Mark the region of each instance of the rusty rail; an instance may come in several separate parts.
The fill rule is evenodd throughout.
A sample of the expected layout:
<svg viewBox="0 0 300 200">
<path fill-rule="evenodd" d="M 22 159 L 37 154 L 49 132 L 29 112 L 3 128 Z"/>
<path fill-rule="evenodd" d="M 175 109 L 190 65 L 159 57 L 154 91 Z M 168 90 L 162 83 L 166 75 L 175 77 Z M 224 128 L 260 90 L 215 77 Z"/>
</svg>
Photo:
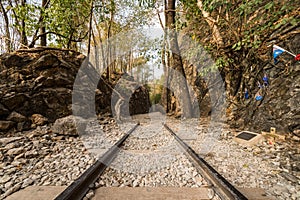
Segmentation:
<svg viewBox="0 0 300 200">
<path fill-rule="evenodd" d="M 139 123 L 138 123 L 131 129 L 118 141 L 102 156 L 89 168 L 78 178 L 70 185 L 60 194 L 54 199 L 57 200 L 79 200 L 83 198 L 89 190 L 89 186 L 95 182 L 98 178 L 111 163 L 115 158 L 120 150 L 120 147 L 129 136 L 139 125 Z"/>
<path fill-rule="evenodd" d="M 163 122 L 164 127 L 170 132 L 177 141 L 183 148 L 186 153 L 199 165 L 199 168 L 203 174 L 212 184 L 214 191 L 225 199 L 246 200 L 248 199 L 239 191 L 232 185 L 220 174 L 210 165 L 202 158 L 197 154 L 196 154 L 194 150 L 176 135 L 174 131 L 168 126 L 164 123 Z"/>
</svg>

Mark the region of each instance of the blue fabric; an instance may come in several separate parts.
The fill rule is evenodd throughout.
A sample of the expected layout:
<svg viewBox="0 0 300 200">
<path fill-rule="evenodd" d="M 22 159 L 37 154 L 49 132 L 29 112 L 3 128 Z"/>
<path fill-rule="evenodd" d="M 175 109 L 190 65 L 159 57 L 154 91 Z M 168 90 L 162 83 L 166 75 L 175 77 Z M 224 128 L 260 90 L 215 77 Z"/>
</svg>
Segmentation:
<svg viewBox="0 0 300 200">
<path fill-rule="evenodd" d="M 273 52 L 274 64 L 277 64 L 278 62 L 277 57 L 283 53 L 285 51 L 281 49 L 277 49 L 276 47 L 273 47 Z"/>
<path fill-rule="evenodd" d="M 259 101 L 263 99 L 263 97 L 259 95 L 260 96 L 256 96 L 255 98 L 258 102 Z"/>
<path fill-rule="evenodd" d="M 249 99 L 249 92 L 247 90 L 245 93 L 245 99 Z"/>
<path fill-rule="evenodd" d="M 269 81 L 268 82 L 268 77 L 265 77 L 264 75 L 263 80 L 264 84 L 267 85 L 268 85 Z"/>
</svg>

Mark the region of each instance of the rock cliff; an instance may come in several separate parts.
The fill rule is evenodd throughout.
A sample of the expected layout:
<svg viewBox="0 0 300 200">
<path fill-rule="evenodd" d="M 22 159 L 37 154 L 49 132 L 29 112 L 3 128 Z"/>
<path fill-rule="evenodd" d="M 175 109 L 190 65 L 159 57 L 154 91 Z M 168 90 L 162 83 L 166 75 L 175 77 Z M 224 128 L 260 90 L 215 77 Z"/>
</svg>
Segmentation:
<svg viewBox="0 0 300 200">
<path fill-rule="evenodd" d="M 243 58 L 243 61 L 233 69 L 229 67 L 229 70 L 221 67 L 220 72 L 224 85 L 220 85 L 226 95 L 226 112 L 223 110 L 219 111 L 226 114 L 226 120 L 235 128 L 240 130 L 244 129 L 256 132 L 269 131 L 271 127 L 275 127 L 278 132 L 285 133 L 300 133 L 300 62 L 295 60 L 294 57 L 286 53 L 279 56 L 279 62 L 274 64 L 272 52 L 272 46 L 270 45 L 269 52 L 265 53 L 259 52 L 253 52 Z M 187 61 L 185 64 L 185 71 L 188 82 L 192 86 L 196 93 L 200 112 L 200 116 L 210 116 L 211 112 L 215 110 L 217 106 L 211 99 L 212 95 L 216 96 L 216 102 L 223 100 L 222 95 L 222 91 L 217 94 L 213 94 L 208 90 L 209 85 L 213 85 L 219 81 L 213 77 L 209 76 L 209 80 L 202 76 L 195 69 L 197 65 L 205 66 L 204 61 L 198 64 L 195 60 L 195 65 L 190 65 Z M 299 34 L 286 40 L 285 42 L 277 43 L 276 44 L 296 54 L 300 53 L 299 43 L 300 41 L 300 36 Z M 259 90 L 258 83 L 263 84 L 263 78 L 266 74 L 269 80 L 269 86 L 261 89 L 260 92 L 263 98 L 258 101 L 254 99 Z M 250 95 L 249 99 L 245 99 L 245 89 L 247 89 Z"/>
<path fill-rule="evenodd" d="M 294 57 L 286 53 L 280 55 L 278 64 L 274 64 L 271 51 L 270 54 L 265 56 L 266 59 L 253 61 L 248 63 L 248 67 L 243 70 L 240 79 L 236 76 L 232 75 L 232 79 L 239 80 L 239 84 L 236 87 L 226 88 L 228 92 L 229 88 L 236 91 L 234 96 L 229 97 L 228 118 L 229 121 L 234 127 L 247 129 L 258 132 L 263 131 L 269 131 L 271 127 L 275 127 L 279 133 L 298 133 L 300 129 L 300 62 L 295 60 Z M 291 38 L 285 42 L 278 44 L 278 45 L 296 53 L 300 53 L 299 43 L 300 39 L 299 33 L 296 37 Z M 259 89 L 258 86 L 258 82 L 263 85 L 263 77 L 266 75 L 269 79 L 269 86 L 261 89 L 262 100 L 258 101 L 254 99 Z M 244 94 L 246 89 L 249 91 L 250 97 L 249 99 L 245 99 Z"/>
<path fill-rule="evenodd" d="M 20 50 L 12 53 L 8 53 L 0 55 L 0 132 L 5 132 L 9 130 L 23 130 L 30 129 L 35 122 L 37 117 L 45 123 L 49 122 L 53 122 L 57 119 L 72 114 L 72 96 L 73 86 L 76 76 L 81 65 L 85 58 L 85 56 L 77 52 L 67 50 L 63 50 L 51 48 L 34 48 L 36 49 Z M 96 97 L 96 113 L 111 111 L 111 101 L 112 89 L 117 82 L 117 79 L 121 77 L 121 73 L 116 73 L 111 82 L 108 81 L 104 83 L 105 79 L 98 79 L 98 89 L 93 93 Z M 130 101 L 130 113 L 133 114 L 149 112 L 150 104 L 148 91 L 144 86 L 140 86 L 131 79 L 127 81 L 136 86 Z M 143 98 L 143 102 L 139 103 L 139 98 Z"/>
</svg>

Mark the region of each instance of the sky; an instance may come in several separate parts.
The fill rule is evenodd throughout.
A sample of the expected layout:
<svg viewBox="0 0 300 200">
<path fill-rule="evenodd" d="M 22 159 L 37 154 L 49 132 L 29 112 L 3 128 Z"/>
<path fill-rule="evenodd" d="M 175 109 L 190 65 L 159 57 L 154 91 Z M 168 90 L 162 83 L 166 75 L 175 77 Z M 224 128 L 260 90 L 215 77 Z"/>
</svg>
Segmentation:
<svg viewBox="0 0 300 200">
<path fill-rule="evenodd" d="M 148 26 L 144 28 L 147 36 L 151 39 L 162 38 L 164 33 L 160 23 L 157 15 L 154 15 L 156 16 L 152 19 L 154 24 L 152 26 Z M 150 65 L 154 65 L 154 79 L 159 79 L 163 73 L 163 67 L 161 63 L 160 63 L 159 67 L 157 64 L 154 64 L 158 61 L 156 60 L 152 60 L 151 62 L 150 60 Z M 162 22 L 164 26 L 164 21 L 165 21 L 163 12 L 161 12 L 160 15 Z"/>
</svg>

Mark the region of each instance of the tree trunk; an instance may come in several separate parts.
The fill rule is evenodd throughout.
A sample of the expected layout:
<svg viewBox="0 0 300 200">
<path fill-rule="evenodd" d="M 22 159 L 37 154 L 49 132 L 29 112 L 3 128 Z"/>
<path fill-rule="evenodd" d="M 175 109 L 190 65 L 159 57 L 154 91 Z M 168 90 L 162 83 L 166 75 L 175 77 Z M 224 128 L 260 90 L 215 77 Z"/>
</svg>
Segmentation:
<svg viewBox="0 0 300 200">
<path fill-rule="evenodd" d="M 41 11 L 41 20 L 40 35 L 41 35 L 40 40 L 40 45 L 43 46 L 47 46 L 47 34 L 44 33 L 46 33 L 46 29 L 44 23 L 43 11 Z M 47 0 L 42 0 L 42 9 L 46 9 L 47 4 Z"/>
<path fill-rule="evenodd" d="M 213 38 L 218 46 L 220 47 L 224 46 L 224 42 L 219 30 L 216 24 L 216 20 L 215 20 L 211 17 L 209 12 L 205 11 L 205 8 L 204 10 L 202 0 L 198 0 L 197 3 L 198 6 L 200 10 L 201 11 L 204 18 L 209 25 L 212 31 Z"/>
<path fill-rule="evenodd" d="M 170 68 L 174 70 L 169 70 L 168 77 L 170 81 L 170 85 L 176 96 L 182 108 L 182 113 L 183 117 L 190 118 L 193 116 L 190 96 L 187 83 L 180 51 L 177 38 L 177 34 L 175 31 L 175 14 L 176 16 L 175 8 L 176 0 L 167 0 L 167 10 L 165 14 L 167 31 L 168 31 L 168 36 L 170 48 Z M 176 105 L 176 112 L 179 112 L 179 107 Z M 178 105 L 178 102 L 174 104 Z"/>
<path fill-rule="evenodd" d="M 103 70 L 105 70 L 106 66 L 105 53 L 103 43 L 101 31 L 97 25 L 96 28 L 97 26 L 97 30 L 99 38 L 99 42 L 101 53 L 100 52 L 101 58 L 102 66 L 99 65 L 99 73 L 103 73 Z M 100 64 L 100 58 L 98 58 L 99 62 Z M 96 20 L 95 23 L 96 24 L 97 24 Z M 95 21 L 95 18 L 94 19 Z"/>
<path fill-rule="evenodd" d="M 22 19 L 21 24 L 21 44 L 25 45 L 23 46 L 28 46 L 28 42 L 26 32 L 26 24 L 24 19 Z M 21 2 L 21 6 L 25 6 L 26 4 L 26 0 L 22 0 Z"/>
<path fill-rule="evenodd" d="M 92 25 L 93 9 L 93 2 L 92 0 L 91 5 L 90 11 L 89 26 L 88 41 L 88 56 L 90 56 L 91 47 L 91 43 L 92 29 Z"/>
<path fill-rule="evenodd" d="M 165 109 L 166 113 L 169 113 L 170 109 L 170 97 L 169 82 L 168 69 L 166 59 L 167 55 L 166 48 L 166 33 L 164 36 L 163 43 L 162 56 L 161 54 L 162 60 L 162 62 L 164 74 L 165 79 L 164 82 L 164 86 L 163 88 L 161 102 Z"/>
<path fill-rule="evenodd" d="M 106 77 L 110 82 L 110 74 L 112 61 L 111 54 L 111 41 L 110 43 L 111 29 L 113 24 L 114 16 L 114 9 L 115 8 L 111 7 L 110 14 L 110 18 L 108 26 L 107 35 L 107 39 L 108 43 L 107 48 L 107 54 L 106 61 L 107 59 L 106 68 L 107 66 L 106 73 Z M 114 4 L 114 1 L 112 0 L 110 2 L 112 7 L 112 4 Z"/>
<path fill-rule="evenodd" d="M 163 27 L 164 32 L 163 43 L 162 52 L 161 57 L 162 55 L 162 62 L 164 74 L 165 79 L 164 80 L 164 85 L 162 93 L 161 102 L 162 106 L 165 108 L 165 112 L 168 113 L 170 112 L 170 95 L 169 84 L 168 65 L 169 62 L 168 59 L 169 58 L 167 48 L 167 41 L 166 43 L 167 37 L 167 31 L 166 27 L 164 27 L 161 19 L 159 13 L 158 14 L 158 15 L 160 22 L 162 29 Z M 164 9 L 166 12 L 167 8 L 167 4 L 166 0 L 164 0 Z M 167 24 L 166 13 L 164 13 L 165 15 L 165 24 Z"/>
<path fill-rule="evenodd" d="M 9 21 L 7 13 L 5 10 L 5 9 L 1 1 L 0 0 L 0 4 L 2 12 L 4 17 L 5 25 L 5 32 L 6 36 L 5 41 L 5 47 L 7 52 L 11 52 L 12 49 L 11 44 L 11 40 L 9 28 Z"/>
</svg>

